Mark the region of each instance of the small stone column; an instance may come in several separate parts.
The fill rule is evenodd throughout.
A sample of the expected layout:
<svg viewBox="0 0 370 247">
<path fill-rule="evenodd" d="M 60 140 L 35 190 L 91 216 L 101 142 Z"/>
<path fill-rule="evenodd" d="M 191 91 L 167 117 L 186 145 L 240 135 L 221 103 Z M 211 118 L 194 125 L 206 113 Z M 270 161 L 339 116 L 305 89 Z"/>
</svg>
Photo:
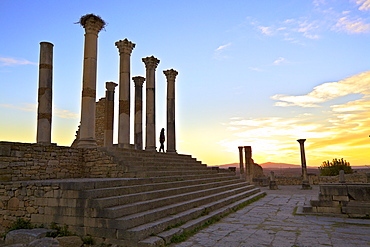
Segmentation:
<svg viewBox="0 0 370 247">
<path fill-rule="evenodd" d="M 344 170 L 340 170 L 339 173 L 339 183 L 345 183 L 345 174 Z"/>
<path fill-rule="evenodd" d="M 273 171 L 271 171 L 270 174 L 270 178 L 269 189 L 272 190 L 277 190 L 278 188 L 277 184 L 275 180 L 275 176 Z"/>
<path fill-rule="evenodd" d="M 81 113 L 80 136 L 78 147 L 90 147 L 96 146 L 95 131 L 96 92 L 97 59 L 97 50 L 98 34 L 105 25 L 105 22 L 99 17 L 92 14 L 81 16 L 80 23 L 85 30 L 84 58 L 83 65 L 83 87 L 82 94 Z"/>
<path fill-rule="evenodd" d="M 304 142 L 307 140 L 305 139 L 300 139 L 296 141 L 298 141 L 300 145 L 301 158 L 302 170 L 302 189 L 306 190 L 308 189 L 312 189 L 309 183 L 307 174 L 306 161 L 305 155 Z"/>
<path fill-rule="evenodd" d="M 247 181 L 249 181 L 252 185 L 253 181 L 253 168 L 252 155 L 252 151 L 251 146 L 244 146 L 245 152 L 245 169 Z"/>
<path fill-rule="evenodd" d="M 153 56 L 150 57 L 142 58 L 142 60 L 145 64 L 146 68 L 146 142 L 145 151 L 156 151 L 156 134 L 155 103 L 155 72 L 160 60 L 159 60 Z"/>
<path fill-rule="evenodd" d="M 40 45 L 39 71 L 39 78 L 38 101 L 37 129 L 37 143 L 44 144 L 51 144 L 51 134 L 52 112 L 52 89 L 53 57 L 53 44 L 48 42 L 41 42 Z"/>
<path fill-rule="evenodd" d="M 104 146 L 107 147 L 112 147 L 113 145 L 113 135 L 114 115 L 114 99 L 115 87 L 119 84 L 117 84 L 113 82 L 106 82 L 106 87 L 105 108 L 105 120 L 104 141 Z"/>
<path fill-rule="evenodd" d="M 118 40 L 115 44 L 119 51 L 120 59 L 119 85 L 119 103 L 118 140 L 118 146 L 121 148 L 129 148 L 130 144 L 130 57 L 135 44 L 126 39 L 122 40 Z"/>
<path fill-rule="evenodd" d="M 167 151 L 165 152 L 172 153 L 176 153 L 176 141 L 175 120 L 175 80 L 178 73 L 176 70 L 172 69 L 168 70 L 163 71 L 166 77 L 167 81 L 167 139 Z"/>
<path fill-rule="evenodd" d="M 243 146 L 239 146 L 238 149 L 239 149 L 239 153 L 240 169 L 240 179 L 246 179 L 245 173 L 244 170 L 243 153 L 244 146 L 243 148 Z"/>
<path fill-rule="evenodd" d="M 143 148 L 143 144 L 142 119 L 143 118 L 142 113 L 142 89 L 145 78 L 140 76 L 137 76 L 132 78 L 134 82 L 135 86 L 135 104 L 134 131 L 134 141 L 135 149 L 140 150 L 144 149 Z"/>
</svg>

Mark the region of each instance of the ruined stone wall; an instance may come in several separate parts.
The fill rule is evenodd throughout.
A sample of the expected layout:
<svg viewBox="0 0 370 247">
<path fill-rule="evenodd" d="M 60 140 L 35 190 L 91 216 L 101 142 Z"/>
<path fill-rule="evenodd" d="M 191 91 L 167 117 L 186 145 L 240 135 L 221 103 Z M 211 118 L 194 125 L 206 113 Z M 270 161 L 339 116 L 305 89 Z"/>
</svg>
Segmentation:
<svg viewBox="0 0 370 247">
<path fill-rule="evenodd" d="M 79 148 L 64 147 L 53 145 L 47 145 L 23 143 L 5 142 L 0 142 L 0 181 L 14 181 L 37 180 L 55 179 L 76 178 L 93 178 L 116 177 L 121 177 L 123 173 L 114 161 L 112 156 L 107 155 L 104 151 L 97 148 L 87 148 L 89 149 Z"/>
<path fill-rule="evenodd" d="M 105 105 L 106 100 L 105 98 L 101 98 L 97 103 L 96 101 L 96 110 L 95 133 L 96 141 L 98 146 L 104 146 L 104 140 L 105 120 Z"/>
<path fill-rule="evenodd" d="M 326 183 L 339 183 L 339 175 L 337 176 L 324 176 L 312 175 L 308 175 L 309 181 L 309 183 L 314 185 Z M 275 176 L 276 183 L 279 185 L 301 185 L 302 183 L 302 177 L 300 176 Z M 355 174 L 345 174 L 345 179 L 346 183 L 368 183 L 368 177 L 364 174 L 359 174 L 353 173 Z"/>
</svg>

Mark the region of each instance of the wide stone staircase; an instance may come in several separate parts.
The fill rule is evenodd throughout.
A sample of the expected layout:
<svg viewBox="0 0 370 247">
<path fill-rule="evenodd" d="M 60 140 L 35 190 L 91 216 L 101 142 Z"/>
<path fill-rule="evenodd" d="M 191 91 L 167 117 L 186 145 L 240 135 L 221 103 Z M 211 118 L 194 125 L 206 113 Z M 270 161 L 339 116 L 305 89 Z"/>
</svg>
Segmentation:
<svg viewBox="0 0 370 247">
<path fill-rule="evenodd" d="M 108 178 L 57 180 L 49 183 L 61 189 L 59 199 L 52 201 L 45 200 L 45 209 L 43 214 L 35 214 L 32 218 L 32 222 L 67 224 L 79 235 L 90 235 L 104 239 L 106 243 L 118 244 L 120 246 L 163 246 L 170 243 L 175 237 L 200 227 L 208 222 L 213 221 L 264 195 L 259 189 L 235 176 L 235 173 L 228 170 L 210 168 L 190 156 L 186 155 L 154 153 L 113 148 L 105 150 L 107 154 L 113 156 L 118 166 L 124 173 L 123 178 Z"/>
</svg>

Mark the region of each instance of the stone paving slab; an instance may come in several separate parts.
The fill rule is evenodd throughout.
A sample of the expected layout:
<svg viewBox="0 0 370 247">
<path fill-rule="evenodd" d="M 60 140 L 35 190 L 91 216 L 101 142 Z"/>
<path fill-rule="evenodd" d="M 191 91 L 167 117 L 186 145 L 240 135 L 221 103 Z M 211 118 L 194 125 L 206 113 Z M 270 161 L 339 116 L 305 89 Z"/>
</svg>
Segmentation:
<svg viewBox="0 0 370 247">
<path fill-rule="evenodd" d="M 319 190 L 319 186 L 312 186 L 313 190 L 301 190 L 299 186 L 279 186 L 279 190 L 270 190 L 264 186 L 260 189 L 266 192 L 267 196 L 222 219 L 218 222 L 202 230 L 182 243 L 170 245 L 178 247 L 232 247 L 267 246 L 297 247 L 318 246 L 336 246 L 340 247 L 361 246 L 370 246 L 370 219 L 354 219 L 342 217 L 336 217 L 312 215 L 299 215 L 295 214 L 298 207 L 303 206 L 305 202 L 317 197 Z"/>
</svg>

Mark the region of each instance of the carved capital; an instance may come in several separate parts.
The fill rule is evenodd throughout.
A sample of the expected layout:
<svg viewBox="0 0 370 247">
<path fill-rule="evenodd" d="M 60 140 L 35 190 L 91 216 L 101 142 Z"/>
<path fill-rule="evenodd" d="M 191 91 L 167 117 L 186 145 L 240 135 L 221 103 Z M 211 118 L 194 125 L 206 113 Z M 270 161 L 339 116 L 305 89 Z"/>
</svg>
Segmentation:
<svg viewBox="0 0 370 247">
<path fill-rule="evenodd" d="M 153 56 L 150 57 L 142 58 L 143 63 L 144 62 L 147 69 L 156 69 L 156 68 L 158 65 L 160 61 L 160 60 L 156 58 Z"/>
<path fill-rule="evenodd" d="M 163 72 L 165 75 L 167 79 L 167 81 L 173 81 L 175 80 L 177 75 L 178 75 L 178 72 L 177 71 L 173 69 L 171 69 L 167 70 L 163 71 Z"/>
<path fill-rule="evenodd" d="M 98 16 L 96 16 L 92 14 L 91 14 L 81 17 L 80 22 L 81 26 L 84 28 L 86 33 L 91 32 L 97 34 L 101 31 L 100 30 L 107 24 Z"/>
<path fill-rule="evenodd" d="M 141 76 L 137 76 L 132 78 L 135 84 L 135 87 L 142 87 L 145 80 L 145 78 Z"/>
<path fill-rule="evenodd" d="M 117 84 L 113 82 L 106 82 L 106 87 L 107 91 L 113 91 L 114 93 L 115 87 L 119 84 Z"/>
<path fill-rule="evenodd" d="M 115 44 L 118 49 L 120 54 L 125 53 L 123 54 L 128 54 L 130 55 L 133 49 L 136 45 L 130 41 L 126 38 L 126 39 L 115 42 Z"/>
<path fill-rule="evenodd" d="M 303 145 L 306 140 L 307 139 L 298 139 L 297 141 L 302 145 Z"/>
</svg>

